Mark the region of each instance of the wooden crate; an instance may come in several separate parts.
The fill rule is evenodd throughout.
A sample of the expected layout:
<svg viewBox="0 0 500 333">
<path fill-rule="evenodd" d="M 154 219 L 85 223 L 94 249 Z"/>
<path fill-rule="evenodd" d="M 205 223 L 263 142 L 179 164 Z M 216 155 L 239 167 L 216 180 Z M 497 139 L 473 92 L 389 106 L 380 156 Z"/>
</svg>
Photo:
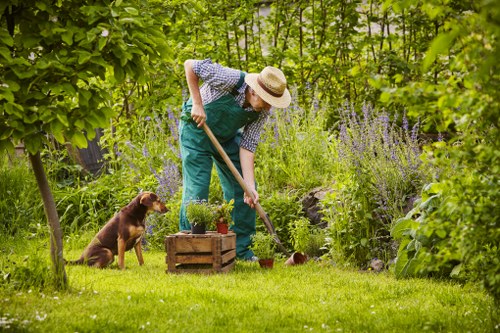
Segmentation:
<svg viewBox="0 0 500 333">
<path fill-rule="evenodd" d="M 206 274 L 224 272 L 228 272 L 234 267 L 236 255 L 236 234 L 232 232 L 225 234 L 221 234 L 209 231 L 205 234 L 199 235 L 193 234 L 179 233 L 172 235 L 166 237 L 165 244 L 167 253 L 166 260 L 168 267 L 167 272 L 172 273 L 204 273 Z"/>
</svg>

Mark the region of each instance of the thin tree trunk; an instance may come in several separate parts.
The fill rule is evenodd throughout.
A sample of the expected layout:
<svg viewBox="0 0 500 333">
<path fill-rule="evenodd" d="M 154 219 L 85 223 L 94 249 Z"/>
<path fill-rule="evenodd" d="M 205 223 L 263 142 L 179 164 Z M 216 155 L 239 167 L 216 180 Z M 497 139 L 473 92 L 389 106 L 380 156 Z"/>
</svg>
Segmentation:
<svg viewBox="0 0 500 333">
<path fill-rule="evenodd" d="M 54 199 L 48 183 L 39 152 L 34 155 L 29 154 L 29 156 L 37 182 L 42 198 L 50 232 L 50 251 L 53 271 L 55 279 L 55 284 L 57 289 L 66 289 L 68 285 L 67 276 L 65 270 L 63 255 L 63 250 L 62 233 Z"/>
</svg>

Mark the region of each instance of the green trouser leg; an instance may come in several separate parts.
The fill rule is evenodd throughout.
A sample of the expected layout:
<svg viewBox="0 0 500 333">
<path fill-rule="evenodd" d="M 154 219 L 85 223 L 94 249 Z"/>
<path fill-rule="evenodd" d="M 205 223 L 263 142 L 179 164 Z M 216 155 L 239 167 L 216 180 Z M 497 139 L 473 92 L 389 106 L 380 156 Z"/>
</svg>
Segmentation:
<svg viewBox="0 0 500 333">
<path fill-rule="evenodd" d="M 183 157 L 182 161 L 183 173 L 183 190 L 182 203 L 180 211 L 180 215 L 179 230 L 189 230 L 191 228 L 186 216 L 186 205 L 192 200 L 208 200 L 209 188 L 212 168 L 213 164 L 210 152 L 187 147 L 181 144 L 181 153 Z"/>
<path fill-rule="evenodd" d="M 232 229 L 237 235 L 236 247 L 237 257 L 241 259 L 248 259 L 253 256 L 253 252 L 247 248 L 251 245 L 251 235 L 255 234 L 255 224 L 256 214 L 254 210 L 244 203 L 244 192 L 216 149 L 208 142 L 208 136 L 204 139 L 193 141 L 194 137 L 192 132 L 187 129 L 182 135 L 187 138 L 181 142 L 181 149 L 183 168 L 183 199 L 180 214 L 180 220 L 179 224 L 180 230 L 190 230 L 190 225 L 186 216 L 186 205 L 192 200 L 208 200 L 211 172 L 214 161 L 215 163 L 221 183 L 224 194 L 224 199 L 228 201 L 234 198 L 234 208 L 232 214 L 234 225 Z M 235 166 L 241 174 L 241 166 L 239 160 L 239 150 L 238 137 L 221 144 Z"/>
<path fill-rule="evenodd" d="M 244 202 L 244 191 L 235 178 L 228 167 L 218 153 L 214 159 L 224 194 L 224 199 L 228 201 L 234 198 L 234 208 L 232 212 L 232 217 L 235 222 L 232 230 L 237 234 L 237 257 L 243 259 L 249 259 L 253 256 L 253 252 L 249 248 L 252 242 L 251 237 L 256 231 L 256 211 Z M 239 158 L 239 146 L 236 141 L 232 140 L 223 144 L 224 149 L 241 175 L 241 168 Z"/>
</svg>

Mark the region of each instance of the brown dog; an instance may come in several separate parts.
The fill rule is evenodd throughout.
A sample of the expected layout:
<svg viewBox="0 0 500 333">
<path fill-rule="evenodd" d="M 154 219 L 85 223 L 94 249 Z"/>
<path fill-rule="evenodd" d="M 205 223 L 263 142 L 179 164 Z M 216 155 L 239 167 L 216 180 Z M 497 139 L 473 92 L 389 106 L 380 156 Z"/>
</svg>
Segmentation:
<svg viewBox="0 0 500 333">
<path fill-rule="evenodd" d="M 141 242 L 145 229 L 145 219 L 148 212 L 153 211 L 164 213 L 168 211 L 157 195 L 151 192 L 142 192 L 126 206 L 121 209 L 97 234 L 86 248 L 80 258 L 74 261 L 70 261 L 69 264 L 85 264 L 99 268 L 103 268 L 111 264 L 114 260 L 114 256 L 118 254 L 118 265 L 120 269 L 125 269 L 124 258 L 124 253 L 134 247 L 140 266 L 144 263 L 142 252 Z"/>
</svg>

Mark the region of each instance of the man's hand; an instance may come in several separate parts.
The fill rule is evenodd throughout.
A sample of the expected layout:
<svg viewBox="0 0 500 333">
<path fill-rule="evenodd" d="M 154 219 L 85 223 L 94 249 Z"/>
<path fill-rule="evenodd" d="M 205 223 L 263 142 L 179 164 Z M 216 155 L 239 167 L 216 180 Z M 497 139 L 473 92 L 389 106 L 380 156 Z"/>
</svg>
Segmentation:
<svg viewBox="0 0 500 333">
<path fill-rule="evenodd" d="M 254 197 L 254 199 L 250 198 L 252 197 L 248 195 L 247 194 L 245 191 L 244 198 L 244 202 L 254 209 L 255 208 L 255 204 L 258 203 L 259 198 L 258 194 L 255 189 L 250 189 Z"/>
<path fill-rule="evenodd" d="M 191 116 L 194 121 L 198 124 L 196 127 L 201 128 L 205 122 L 207 117 L 206 116 L 203 105 L 199 104 L 193 104 L 192 107 L 191 112 Z"/>
</svg>

